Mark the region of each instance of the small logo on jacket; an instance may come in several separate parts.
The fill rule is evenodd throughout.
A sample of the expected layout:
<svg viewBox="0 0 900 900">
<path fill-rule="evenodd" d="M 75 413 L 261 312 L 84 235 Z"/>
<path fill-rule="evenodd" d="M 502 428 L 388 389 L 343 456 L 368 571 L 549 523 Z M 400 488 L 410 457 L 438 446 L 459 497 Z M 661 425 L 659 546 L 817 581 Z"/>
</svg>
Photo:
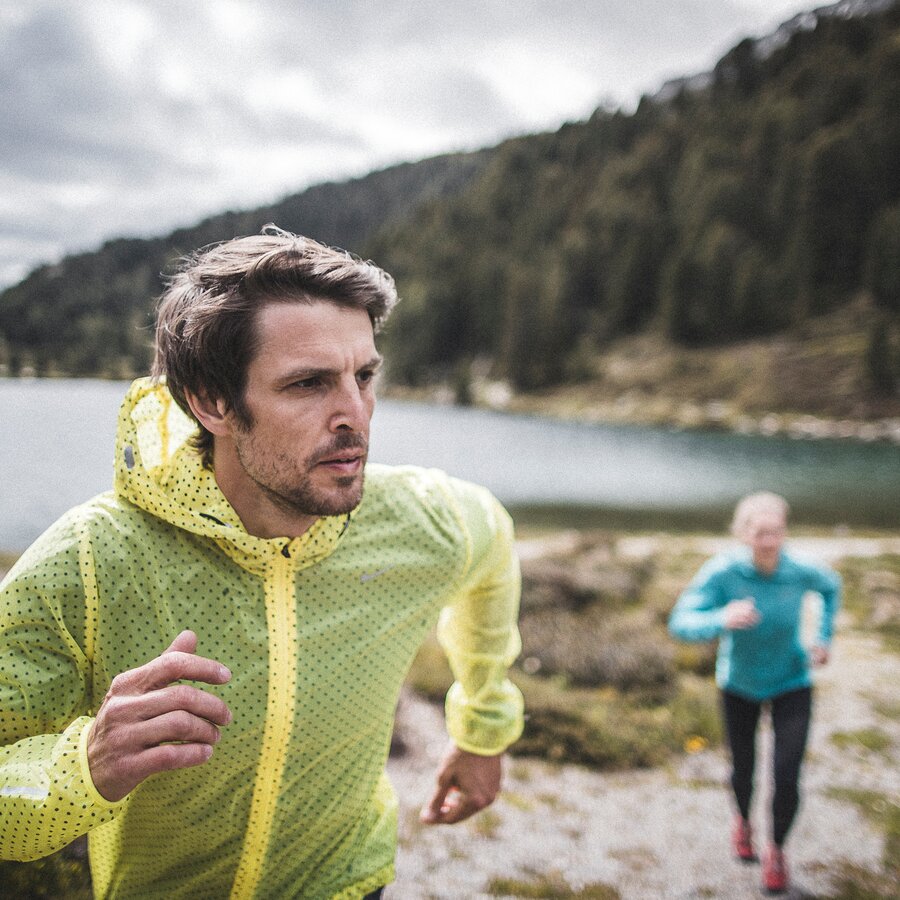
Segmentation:
<svg viewBox="0 0 900 900">
<path fill-rule="evenodd" d="M 377 571 L 369 573 L 364 573 L 360 575 L 360 583 L 366 583 L 375 579 L 383 575 L 392 570 L 395 566 L 393 565 Z"/>
</svg>

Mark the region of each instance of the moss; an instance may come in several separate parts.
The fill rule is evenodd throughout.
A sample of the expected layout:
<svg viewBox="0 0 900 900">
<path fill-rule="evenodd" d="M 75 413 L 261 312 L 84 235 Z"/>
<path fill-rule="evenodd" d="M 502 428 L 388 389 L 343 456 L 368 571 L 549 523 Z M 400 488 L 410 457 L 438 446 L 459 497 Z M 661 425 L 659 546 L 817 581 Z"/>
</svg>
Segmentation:
<svg viewBox="0 0 900 900">
<path fill-rule="evenodd" d="M 836 746 L 842 749 L 861 747 L 867 750 L 884 754 L 891 746 L 892 742 L 890 736 L 877 727 L 872 727 L 849 732 L 835 732 L 830 737 L 831 742 Z"/>
<path fill-rule="evenodd" d="M 26 863 L 0 861 L 0 883 L 2 896 L 19 898 L 23 900 L 41 900 L 64 897 L 68 900 L 92 900 L 91 879 L 87 859 L 65 850 L 41 859 Z"/>
<path fill-rule="evenodd" d="M 620 894 L 615 888 L 604 883 L 593 883 L 574 890 L 558 872 L 548 874 L 537 874 L 529 880 L 506 877 L 491 878 L 485 889 L 485 893 L 491 896 L 498 896 L 522 898 L 550 898 L 550 900 L 619 900 Z"/>
<path fill-rule="evenodd" d="M 878 881 L 882 873 L 895 887 L 900 881 L 900 805 L 894 799 L 884 796 L 877 792 L 850 788 L 833 788 L 827 793 L 837 800 L 853 803 L 870 822 L 884 833 L 883 870 L 874 881 Z M 862 897 L 868 895 L 851 893 L 834 895 L 842 897 Z M 896 896 L 876 893 L 867 896 Z"/>
<path fill-rule="evenodd" d="M 495 809 L 489 808 L 479 813 L 470 820 L 469 825 L 469 829 L 480 837 L 492 839 L 496 837 L 502 822 L 502 817 Z"/>
</svg>

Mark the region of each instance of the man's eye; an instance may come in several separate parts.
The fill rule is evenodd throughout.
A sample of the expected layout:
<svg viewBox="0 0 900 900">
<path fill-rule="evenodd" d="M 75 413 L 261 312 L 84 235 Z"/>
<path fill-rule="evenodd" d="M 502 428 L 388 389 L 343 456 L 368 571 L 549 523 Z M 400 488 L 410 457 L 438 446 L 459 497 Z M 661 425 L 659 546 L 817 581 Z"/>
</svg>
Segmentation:
<svg viewBox="0 0 900 900">
<path fill-rule="evenodd" d="M 313 378 L 303 379 L 295 382 L 295 386 L 305 389 L 309 389 L 317 387 L 321 384 L 321 379 L 317 377 L 311 377 Z"/>
<path fill-rule="evenodd" d="M 359 381 L 363 383 L 367 383 L 373 380 L 375 376 L 375 372 L 372 370 L 366 370 L 359 373 L 357 377 Z"/>
</svg>

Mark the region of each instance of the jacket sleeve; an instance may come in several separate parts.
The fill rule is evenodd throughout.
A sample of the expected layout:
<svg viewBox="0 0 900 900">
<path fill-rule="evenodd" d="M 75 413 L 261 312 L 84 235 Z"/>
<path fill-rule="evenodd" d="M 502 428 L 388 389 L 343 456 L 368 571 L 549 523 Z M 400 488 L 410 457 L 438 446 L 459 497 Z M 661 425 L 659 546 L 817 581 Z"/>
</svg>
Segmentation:
<svg viewBox="0 0 900 900">
<path fill-rule="evenodd" d="M 446 722 L 449 735 L 459 748 L 481 755 L 494 755 L 502 752 L 521 735 L 523 727 L 523 700 L 520 692 L 507 677 L 507 670 L 522 649 L 517 624 L 521 583 L 518 559 L 515 553 L 512 521 L 500 504 L 483 488 L 450 479 L 449 494 L 464 533 L 467 561 L 459 593 L 454 603 L 443 610 L 438 625 L 438 638 L 447 655 L 455 680 L 446 697 Z"/>
<path fill-rule="evenodd" d="M 0 858 L 27 861 L 48 855 L 110 818 L 126 803 L 109 803 L 96 790 L 90 778 L 86 748 L 90 725 L 90 663 L 84 652 L 85 595 L 81 579 L 77 523 L 60 521 L 30 548 L 0 585 Z"/>
<path fill-rule="evenodd" d="M 670 634 L 677 639 L 691 642 L 708 641 L 719 637 L 724 631 L 724 607 L 728 600 L 721 583 L 723 566 L 720 558 L 714 558 L 704 565 L 678 599 L 670 615 L 668 625 Z"/>
<path fill-rule="evenodd" d="M 825 647 L 829 646 L 832 640 L 836 615 L 841 605 L 841 580 L 839 575 L 832 570 L 816 567 L 811 567 L 811 589 L 822 596 L 822 608 L 819 620 L 816 644 Z"/>
</svg>

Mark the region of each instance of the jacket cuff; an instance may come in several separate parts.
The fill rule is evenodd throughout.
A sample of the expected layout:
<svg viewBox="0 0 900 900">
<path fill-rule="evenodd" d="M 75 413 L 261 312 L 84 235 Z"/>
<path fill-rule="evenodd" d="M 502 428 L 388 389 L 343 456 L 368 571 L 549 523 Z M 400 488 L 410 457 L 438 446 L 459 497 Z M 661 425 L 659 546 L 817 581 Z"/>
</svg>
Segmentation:
<svg viewBox="0 0 900 900">
<path fill-rule="evenodd" d="M 69 726 L 66 733 L 73 740 L 77 740 L 77 748 L 80 773 L 85 793 L 92 804 L 104 811 L 112 811 L 124 806 L 128 802 L 129 794 L 121 800 L 113 802 L 104 798 L 97 789 L 92 779 L 87 752 L 88 742 L 95 717 L 84 716 L 79 718 Z"/>
<path fill-rule="evenodd" d="M 524 725 L 524 702 L 520 691 L 508 679 L 503 684 L 489 707 L 480 707 L 466 698 L 460 682 L 455 682 L 446 696 L 445 713 L 447 731 L 454 744 L 461 749 L 481 756 L 493 756 L 502 753 L 521 736 Z"/>
</svg>

